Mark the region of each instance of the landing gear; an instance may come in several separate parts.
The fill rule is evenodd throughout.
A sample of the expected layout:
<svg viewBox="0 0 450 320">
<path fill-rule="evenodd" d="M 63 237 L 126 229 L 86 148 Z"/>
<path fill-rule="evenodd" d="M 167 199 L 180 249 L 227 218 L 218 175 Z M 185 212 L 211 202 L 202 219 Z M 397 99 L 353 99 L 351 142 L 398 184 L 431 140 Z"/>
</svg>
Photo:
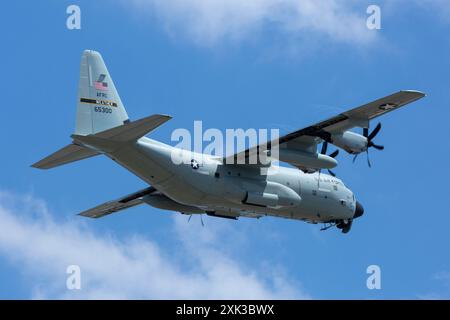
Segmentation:
<svg viewBox="0 0 450 320">
<path fill-rule="evenodd" d="M 350 220 L 343 220 L 339 221 L 336 225 L 337 228 L 342 230 L 342 233 L 346 234 L 347 233 L 351 230 L 352 222 L 351 218 Z"/>
<path fill-rule="evenodd" d="M 325 222 L 324 225 L 324 227 L 319 230 L 321 231 L 325 231 L 337 225 L 335 224 L 337 223 L 332 222 L 328 222 L 330 223 Z"/>
<path fill-rule="evenodd" d="M 334 220 L 323 223 L 325 224 L 323 228 L 322 228 L 319 230 L 323 231 L 327 230 L 335 226 L 337 228 L 341 230 L 344 234 L 348 233 L 351 229 L 352 224 L 353 220 L 351 219 L 345 220 Z"/>
</svg>

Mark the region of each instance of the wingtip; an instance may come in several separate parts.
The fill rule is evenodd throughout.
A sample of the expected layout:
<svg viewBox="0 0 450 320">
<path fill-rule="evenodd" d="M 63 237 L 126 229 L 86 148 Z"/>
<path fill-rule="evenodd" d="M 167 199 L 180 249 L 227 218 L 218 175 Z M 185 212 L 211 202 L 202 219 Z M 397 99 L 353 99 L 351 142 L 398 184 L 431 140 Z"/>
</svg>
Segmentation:
<svg viewBox="0 0 450 320">
<path fill-rule="evenodd" d="M 411 93 L 417 94 L 418 95 L 422 97 L 425 97 L 426 95 L 426 93 L 416 90 L 402 90 L 402 92 Z"/>
<path fill-rule="evenodd" d="M 86 212 L 82 212 L 77 214 L 76 215 L 81 217 L 93 219 L 96 219 L 102 216 L 94 215 L 87 215 Z"/>
<path fill-rule="evenodd" d="M 48 168 L 44 166 L 40 163 L 42 161 L 37 161 L 39 162 L 34 163 L 31 165 L 29 166 L 32 168 L 44 170 L 42 169 L 48 169 Z"/>
</svg>

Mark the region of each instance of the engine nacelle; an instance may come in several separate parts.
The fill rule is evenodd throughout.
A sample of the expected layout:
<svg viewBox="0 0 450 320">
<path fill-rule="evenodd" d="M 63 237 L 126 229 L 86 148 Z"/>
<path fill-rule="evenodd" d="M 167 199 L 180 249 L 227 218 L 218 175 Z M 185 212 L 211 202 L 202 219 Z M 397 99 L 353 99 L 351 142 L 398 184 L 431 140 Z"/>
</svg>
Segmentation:
<svg viewBox="0 0 450 320">
<path fill-rule="evenodd" d="M 351 154 L 358 154 L 367 150 L 367 146 L 368 142 L 367 138 L 362 135 L 350 131 L 346 131 L 341 134 L 335 134 L 331 135 L 331 143 L 343 149 Z"/>
</svg>

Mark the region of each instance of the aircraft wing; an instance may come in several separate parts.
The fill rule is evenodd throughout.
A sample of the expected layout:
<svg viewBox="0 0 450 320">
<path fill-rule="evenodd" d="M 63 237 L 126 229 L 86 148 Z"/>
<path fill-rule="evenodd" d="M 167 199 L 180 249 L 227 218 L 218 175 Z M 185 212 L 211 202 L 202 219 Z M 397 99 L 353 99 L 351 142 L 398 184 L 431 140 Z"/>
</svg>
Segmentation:
<svg viewBox="0 0 450 320">
<path fill-rule="evenodd" d="M 342 113 L 323 121 L 293 132 L 278 138 L 279 149 L 285 148 L 304 152 L 317 153 L 317 145 L 323 141 L 328 141 L 331 134 L 342 133 L 355 127 L 368 128 L 370 120 L 397 109 L 424 97 L 424 93 L 417 91 L 408 90 L 398 92 Z M 223 163 L 234 164 L 241 164 L 238 160 L 241 159 L 249 160 L 250 156 L 258 153 L 260 149 L 265 150 L 270 149 L 277 141 L 273 140 L 264 145 L 258 145 L 236 154 L 227 157 L 223 159 Z M 247 161 L 242 164 L 248 164 Z"/>
<path fill-rule="evenodd" d="M 153 193 L 157 191 L 155 188 L 151 186 L 147 188 L 128 195 L 115 200 L 106 202 L 91 209 L 79 213 L 79 215 L 86 217 L 93 218 L 99 218 L 112 213 L 142 204 L 142 197 Z"/>
</svg>

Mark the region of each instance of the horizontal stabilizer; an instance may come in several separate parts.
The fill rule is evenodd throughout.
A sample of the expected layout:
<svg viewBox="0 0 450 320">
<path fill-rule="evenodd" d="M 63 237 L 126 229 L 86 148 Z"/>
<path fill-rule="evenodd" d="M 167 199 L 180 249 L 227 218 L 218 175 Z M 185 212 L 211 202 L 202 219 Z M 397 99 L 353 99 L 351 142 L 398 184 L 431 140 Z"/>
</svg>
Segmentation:
<svg viewBox="0 0 450 320">
<path fill-rule="evenodd" d="M 129 208 L 139 205 L 143 203 L 142 198 L 147 195 L 151 194 L 157 191 L 154 187 L 149 187 L 144 189 L 112 201 L 109 201 L 93 208 L 80 213 L 79 215 L 86 217 L 93 218 L 99 218 L 112 213 Z"/>
<path fill-rule="evenodd" d="M 117 141 L 123 141 L 121 142 L 137 140 L 142 137 L 148 133 L 152 131 L 166 122 L 173 117 L 166 115 L 155 114 L 135 121 L 129 122 L 123 125 L 110 129 L 100 132 L 96 135 L 97 137 Z"/>
<path fill-rule="evenodd" d="M 70 144 L 59 150 L 47 157 L 33 164 L 32 167 L 42 169 L 48 169 L 56 167 L 65 164 L 84 159 L 100 154 L 97 152 L 74 144 Z"/>
<path fill-rule="evenodd" d="M 114 148 L 116 142 L 130 142 L 135 141 L 152 131 L 172 118 L 170 116 L 157 114 L 131 122 L 126 123 L 126 124 L 103 131 L 93 135 L 82 136 L 78 135 L 72 135 L 72 137 L 75 141 L 98 148 L 102 150 L 109 151 Z"/>
</svg>

